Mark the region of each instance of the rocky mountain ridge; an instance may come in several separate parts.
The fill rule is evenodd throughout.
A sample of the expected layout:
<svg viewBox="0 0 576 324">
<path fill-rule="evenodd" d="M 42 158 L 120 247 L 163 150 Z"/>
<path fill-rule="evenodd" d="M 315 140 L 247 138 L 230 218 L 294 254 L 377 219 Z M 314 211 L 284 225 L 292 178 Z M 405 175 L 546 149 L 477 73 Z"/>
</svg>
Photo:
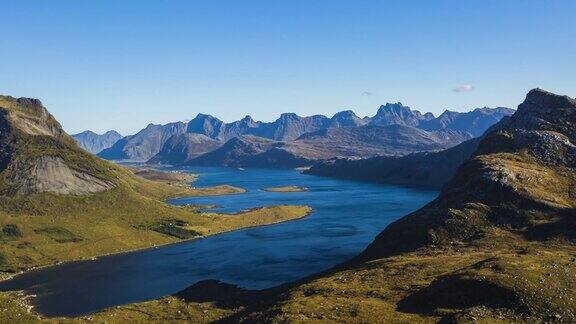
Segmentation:
<svg viewBox="0 0 576 324">
<path fill-rule="evenodd" d="M 76 134 L 71 135 L 78 143 L 79 145 L 90 153 L 97 154 L 103 150 L 108 148 L 115 144 L 119 140 L 124 137 L 114 130 L 108 131 L 102 134 L 98 134 L 89 130 Z"/>
<path fill-rule="evenodd" d="M 307 155 L 299 156 L 308 159 L 323 159 L 335 157 L 368 157 L 378 155 L 401 155 L 418 151 L 431 151 L 445 149 L 473 137 L 478 131 L 483 131 L 504 116 L 513 112 L 513 110 L 483 108 L 467 113 L 450 113 L 450 118 L 443 117 L 443 121 L 437 121 L 431 113 L 423 114 L 398 103 L 382 105 L 374 117 L 358 118 L 351 109 L 337 113 L 331 118 L 320 115 L 301 117 L 292 113 L 282 114 L 275 122 L 263 122 L 255 121 L 249 116 L 233 123 L 226 123 L 210 115 L 199 114 L 186 125 L 186 133 L 203 135 L 219 142 L 224 143 L 239 136 L 250 135 L 285 143 L 296 151 L 298 145 L 302 145 L 301 151 L 308 151 Z M 160 146 L 149 147 L 146 151 L 151 154 L 158 151 L 150 160 L 151 163 L 169 163 L 185 164 L 206 151 L 194 143 L 184 144 L 187 138 L 178 133 L 179 140 L 166 141 Z M 123 156 L 123 158 L 142 160 L 144 156 L 137 158 L 131 152 L 138 143 L 131 141 L 119 141 L 118 145 L 124 154 L 108 155 L 106 150 L 101 156 L 107 158 Z M 387 139 L 380 135 L 381 143 L 370 143 L 370 138 L 376 129 L 381 133 L 389 133 Z M 417 149 L 424 138 L 434 141 Z M 184 159 L 170 157 L 171 152 L 175 152 L 178 157 L 189 157 Z M 335 148 L 330 153 L 328 144 Z M 362 143 L 361 138 L 367 139 L 367 143 Z M 318 148 L 318 152 L 312 152 L 314 147 Z M 179 148 L 172 147 L 178 143 Z M 292 161 L 302 161 L 300 158 Z M 416 141 L 410 144 L 410 140 Z M 277 165 L 267 165 L 273 167 Z"/>
</svg>

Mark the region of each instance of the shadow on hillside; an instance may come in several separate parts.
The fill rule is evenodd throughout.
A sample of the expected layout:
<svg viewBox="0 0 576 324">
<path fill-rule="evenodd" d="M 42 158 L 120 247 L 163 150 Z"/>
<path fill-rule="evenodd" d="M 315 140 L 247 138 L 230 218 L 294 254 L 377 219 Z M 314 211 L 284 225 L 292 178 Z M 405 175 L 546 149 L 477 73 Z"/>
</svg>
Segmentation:
<svg viewBox="0 0 576 324">
<path fill-rule="evenodd" d="M 415 292 L 398 302 L 397 306 L 399 311 L 427 315 L 440 315 L 438 310 L 461 310 L 477 306 L 485 306 L 491 308 L 503 308 L 514 309 L 522 311 L 522 305 L 518 295 L 508 289 L 487 281 L 483 281 L 458 275 L 449 275 L 437 279 L 428 286 Z"/>
<path fill-rule="evenodd" d="M 534 225 L 529 229 L 528 229 L 524 235 L 528 240 L 537 241 L 543 241 L 555 238 L 559 238 L 572 241 L 576 241 L 576 209 L 573 208 L 569 209 L 563 210 L 556 214 L 553 220 Z"/>
<path fill-rule="evenodd" d="M 174 295 L 175 296 L 187 302 L 203 303 L 208 302 L 214 303 L 215 306 L 226 309 L 236 309 L 240 307 L 246 307 L 258 304 L 262 300 L 262 295 L 266 295 L 263 291 L 251 290 L 246 290 L 234 285 L 221 282 L 217 280 L 205 280 L 197 283 Z"/>
</svg>

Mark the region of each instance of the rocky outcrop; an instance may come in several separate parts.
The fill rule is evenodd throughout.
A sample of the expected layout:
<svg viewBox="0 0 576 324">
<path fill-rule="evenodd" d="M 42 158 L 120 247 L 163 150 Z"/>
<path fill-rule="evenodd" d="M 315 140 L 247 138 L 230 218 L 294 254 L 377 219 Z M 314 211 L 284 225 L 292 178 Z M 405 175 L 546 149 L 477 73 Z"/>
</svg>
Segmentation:
<svg viewBox="0 0 576 324">
<path fill-rule="evenodd" d="M 63 131 L 60 125 L 40 102 L 34 99 L 0 96 L 0 176 L 3 180 L 0 185 L 0 195 L 17 196 L 44 193 L 86 195 L 115 188 L 117 179 L 110 173 L 107 167 L 90 154 L 81 149 L 73 139 Z"/>
<path fill-rule="evenodd" d="M 110 147 L 123 137 L 117 132 L 112 130 L 107 132 L 103 134 L 98 134 L 88 130 L 71 136 L 77 141 L 80 146 L 86 150 L 91 153 L 96 154 Z"/>
<path fill-rule="evenodd" d="M 40 156 L 30 163 L 24 163 L 15 165 L 9 180 L 14 185 L 9 192 L 14 195 L 26 195 L 47 192 L 57 194 L 72 194 L 81 195 L 90 194 L 114 188 L 115 186 L 113 182 L 97 178 L 88 173 L 73 169 L 67 165 L 62 158 L 53 156 Z"/>
</svg>

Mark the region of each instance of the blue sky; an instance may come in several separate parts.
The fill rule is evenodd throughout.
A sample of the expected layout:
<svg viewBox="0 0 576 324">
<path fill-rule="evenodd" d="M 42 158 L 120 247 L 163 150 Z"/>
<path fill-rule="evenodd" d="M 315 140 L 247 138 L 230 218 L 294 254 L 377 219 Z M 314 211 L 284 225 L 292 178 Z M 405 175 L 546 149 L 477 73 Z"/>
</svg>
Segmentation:
<svg viewBox="0 0 576 324">
<path fill-rule="evenodd" d="M 40 98 L 71 134 L 88 128 L 98 132 L 114 128 L 124 134 L 132 133 L 151 123 L 162 123 L 193 118 L 199 112 L 209 113 L 229 122 L 249 114 L 259 120 L 273 120 L 282 112 L 295 112 L 302 115 L 319 113 L 329 115 L 344 109 L 352 109 L 359 115 L 373 115 L 380 103 L 399 101 L 414 108 L 438 114 L 447 108 L 462 111 L 481 106 L 516 106 L 530 88 L 538 87 L 576 97 L 576 25 L 573 18 L 576 1 L 534 0 L 503 1 L 483 0 L 458 1 L 268 0 L 179 0 L 0 0 L 1 15 L 0 26 L 0 93 Z"/>
</svg>

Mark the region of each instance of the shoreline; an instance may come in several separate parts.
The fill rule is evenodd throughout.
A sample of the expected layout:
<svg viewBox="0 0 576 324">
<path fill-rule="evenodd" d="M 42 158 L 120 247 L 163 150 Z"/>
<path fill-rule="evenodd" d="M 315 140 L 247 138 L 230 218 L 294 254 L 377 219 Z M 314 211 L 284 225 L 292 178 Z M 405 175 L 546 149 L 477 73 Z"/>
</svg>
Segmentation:
<svg viewBox="0 0 576 324">
<path fill-rule="evenodd" d="M 134 253 L 141 253 L 160 248 L 166 248 L 174 245 L 193 242 L 194 241 L 208 238 L 243 230 L 259 227 L 273 226 L 288 222 L 300 220 L 310 216 L 315 210 L 308 206 L 304 206 L 309 209 L 303 216 L 296 218 L 282 220 L 272 223 L 248 226 L 229 230 L 184 240 L 150 247 L 134 249 L 104 254 L 88 259 L 84 259 L 63 261 L 53 264 L 34 267 L 14 274 L 1 280 L 1 282 L 10 280 L 15 277 L 36 271 L 39 271 L 45 268 L 62 266 L 67 264 L 96 261 L 103 258 Z M 40 319 L 58 319 L 56 318 L 73 319 L 80 318 L 103 310 L 109 308 L 131 304 L 131 303 L 115 305 L 100 310 L 72 317 L 62 316 L 48 317 L 35 310 L 35 305 L 29 300 L 37 295 L 28 294 L 23 290 L 15 291 L 0 291 L 0 293 L 13 293 L 21 295 L 15 300 L 26 309 L 28 313 Z M 257 210 L 267 208 L 265 207 L 256 207 L 249 210 Z M 171 294 L 162 296 L 165 297 L 173 295 Z M 280 206 L 289 206 L 287 205 L 277 205 Z M 146 301 L 156 300 L 152 299 Z"/>
<path fill-rule="evenodd" d="M 58 263 L 44 265 L 31 268 L 27 270 L 12 274 L 0 280 L 0 282 L 7 281 L 24 274 L 42 270 L 46 268 L 63 266 L 67 264 L 76 263 L 96 261 L 103 258 L 134 253 L 140 253 L 161 248 L 166 248 L 174 245 L 193 242 L 194 241 L 208 238 L 243 230 L 259 227 L 273 226 L 289 222 L 296 221 L 309 217 L 314 211 L 313 207 L 305 206 L 309 210 L 302 216 L 295 218 L 281 220 L 271 223 L 259 225 L 254 225 L 237 228 L 224 231 L 208 235 L 204 235 L 177 242 L 173 242 L 149 247 L 132 249 L 123 251 L 108 253 L 96 256 L 92 258 L 57 262 Z M 16 302 L 23 306 L 30 315 L 36 316 L 39 320 L 46 319 L 58 319 L 56 318 L 73 319 L 80 318 L 103 310 L 109 308 L 131 304 L 131 303 L 115 305 L 92 312 L 72 317 L 62 316 L 48 317 L 37 311 L 35 305 L 30 301 L 36 295 L 26 293 L 25 290 L 10 290 L 6 291 L 0 291 L 0 293 L 14 293 L 18 295 Z M 264 209 L 267 207 L 255 207 L 250 209 L 250 211 Z M 287 205 L 276 205 L 279 206 L 289 206 Z M 171 294 L 162 297 L 171 296 Z"/>
<path fill-rule="evenodd" d="M 308 209 L 303 215 L 298 217 L 280 220 L 265 224 L 259 224 L 246 226 L 225 230 L 211 234 L 198 236 L 188 239 L 156 245 L 100 254 L 95 256 L 73 260 L 59 261 L 51 264 L 39 265 L 14 273 L 6 274 L 0 278 L 0 282 L 9 281 L 19 276 L 49 268 L 62 266 L 73 263 L 92 262 L 103 258 L 117 256 L 134 253 L 143 253 L 150 250 L 169 247 L 173 245 L 181 244 L 242 230 L 259 227 L 278 225 L 287 222 L 301 220 L 311 215 L 315 211 L 312 207 L 304 205 L 297 205 Z M 35 306 L 31 301 L 36 295 L 26 293 L 25 289 L 14 291 L 0 291 L 0 293 L 8 294 L 13 293 L 17 295 L 16 302 L 26 309 L 27 313 L 41 320 L 43 319 L 58 318 L 73 319 L 92 314 L 88 313 L 73 317 L 47 317 L 35 310 Z M 241 194 L 246 193 L 246 189 L 229 185 L 223 185 L 239 191 L 218 194 L 198 195 L 180 195 L 167 198 L 159 201 L 176 208 L 185 208 L 185 205 L 175 205 L 170 203 L 170 200 L 189 197 L 212 197 Z M 267 208 L 280 207 L 296 207 L 293 205 L 276 205 L 272 206 L 265 206 L 255 207 L 234 213 L 213 213 L 217 215 L 227 217 L 236 216 Z M 194 180 L 185 184 L 185 188 L 193 190 L 191 184 L 199 178 L 200 174 L 193 174 Z M 172 171 L 171 173 L 177 173 L 187 176 L 190 174 L 180 171 Z M 215 187 L 202 187 L 195 190 L 209 189 Z M 161 173 L 169 173 L 161 170 L 153 169 Z M 160 181 L 158 180 L 153 180 L 147 179 L 151 181 Z M 111 307 L 120 306 L 119 304 Z"/>
</svg>

